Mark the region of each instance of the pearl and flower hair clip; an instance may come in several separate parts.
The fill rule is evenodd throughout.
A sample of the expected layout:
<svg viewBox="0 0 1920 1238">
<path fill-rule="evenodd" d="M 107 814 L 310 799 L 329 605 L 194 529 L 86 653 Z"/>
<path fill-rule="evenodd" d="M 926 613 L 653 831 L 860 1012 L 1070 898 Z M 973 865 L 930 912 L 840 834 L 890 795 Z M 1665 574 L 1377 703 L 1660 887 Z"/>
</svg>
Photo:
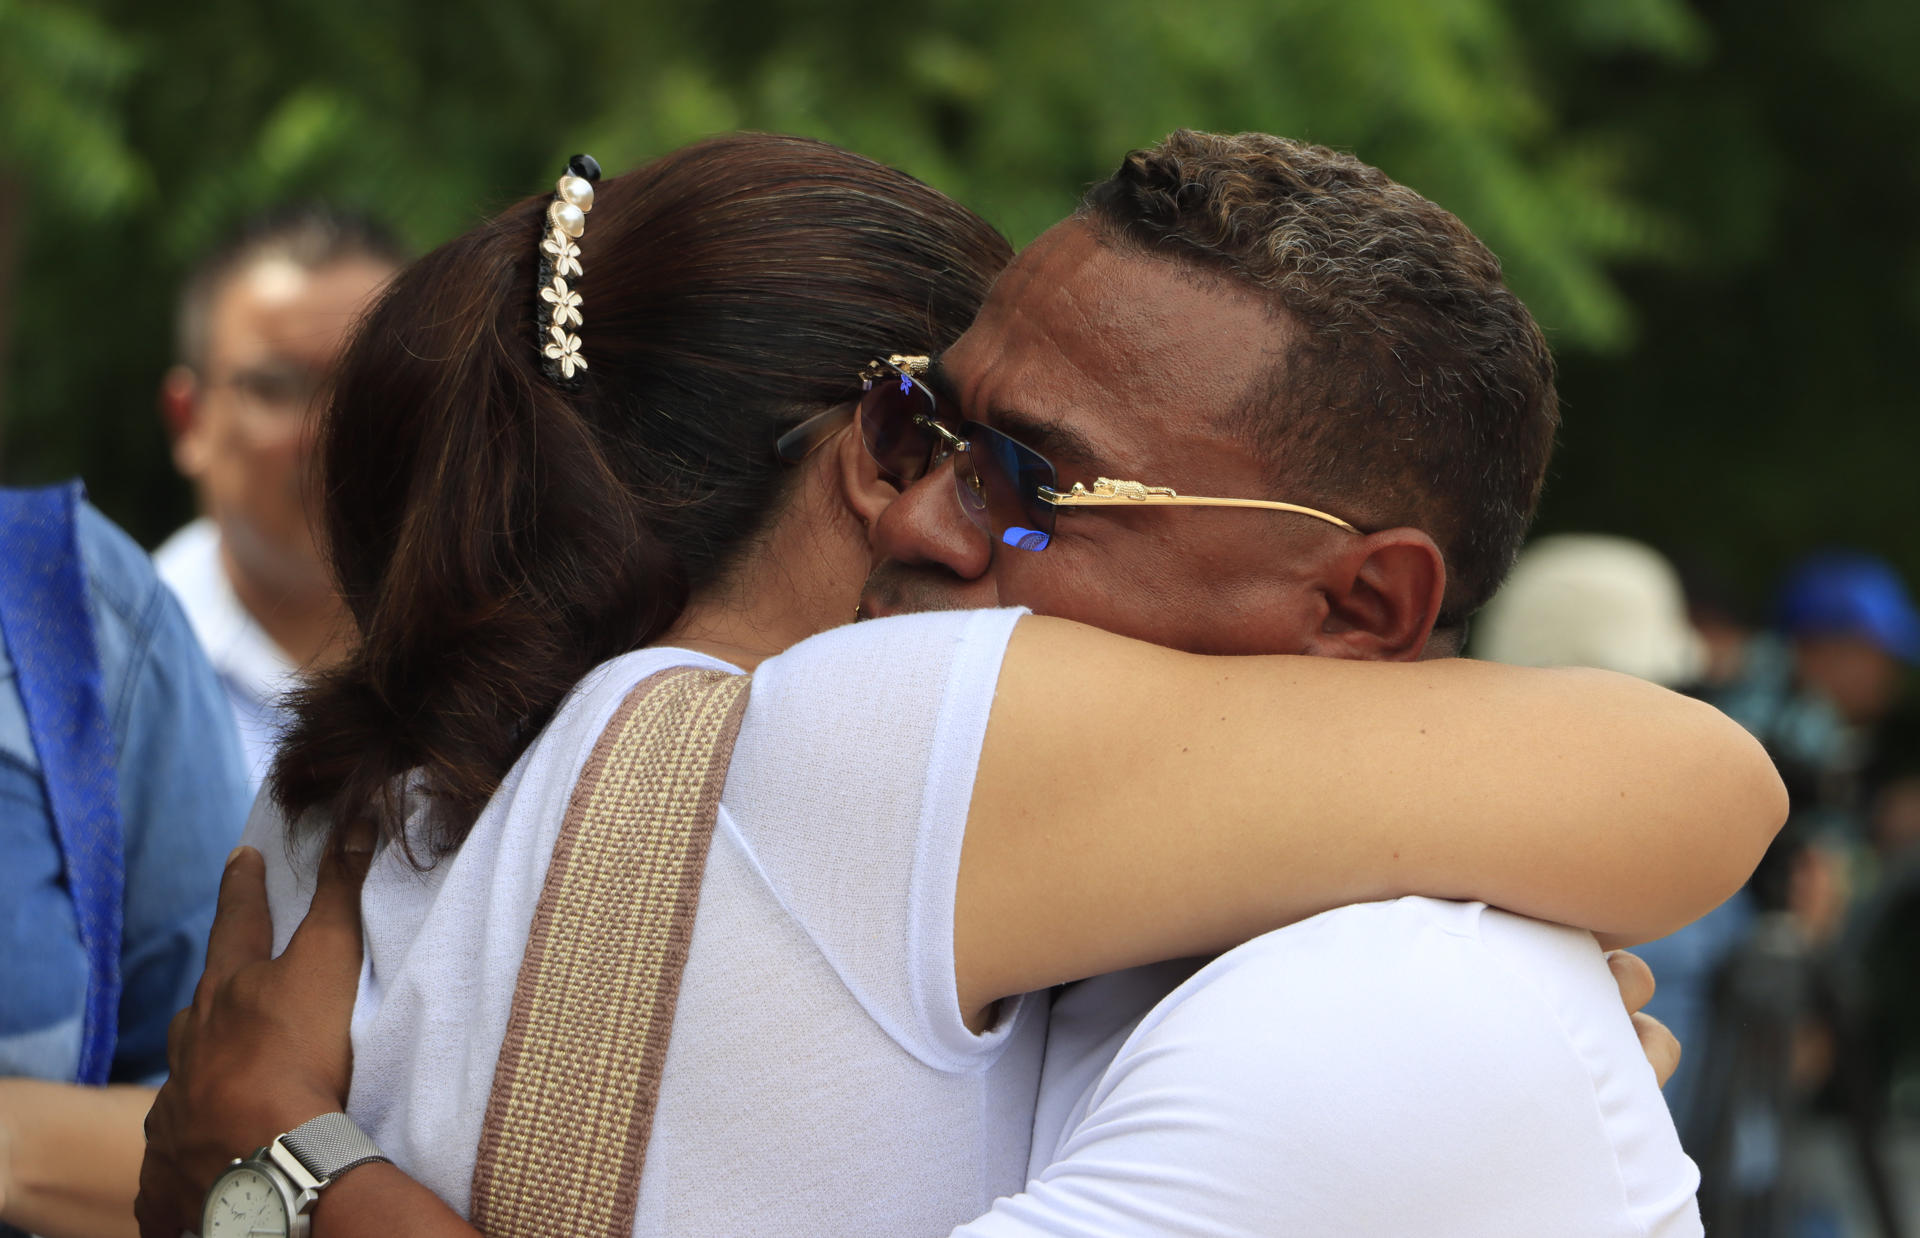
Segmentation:
<svg viewBox="0 0 1920 1238">
<path fill-rule="evenodd" d="M 588 155 L 578 153 L 569 159 L 566 172 L 560 177 L 545 216 L 547 228 L 540 246 L 541 258 L 538 279 L 537 317 L 546 328 L 541 352 L 545 374 L 558 383 L 571 384 L 577 372 L 588 369 L 578 333 L 569 329 L 583 326 L 582 299 L 575 287 L 583 275 L 577 241 L 584 233 L 585 215 L 594 207 L 594 184 L 602 177 L 598 162 Z"/>
</svg>

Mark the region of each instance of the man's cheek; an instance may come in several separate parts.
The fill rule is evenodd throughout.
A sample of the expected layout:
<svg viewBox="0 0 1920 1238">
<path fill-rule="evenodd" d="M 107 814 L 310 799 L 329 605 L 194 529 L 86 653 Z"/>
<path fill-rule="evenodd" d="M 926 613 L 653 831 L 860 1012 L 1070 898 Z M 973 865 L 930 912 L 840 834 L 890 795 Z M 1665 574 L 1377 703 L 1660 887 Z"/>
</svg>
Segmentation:
<svg viewBox="0 0 1920 1238">
<path fill-rule="evenodd" d="M 991 579 L 996 587 L 998 606 L 1024 606 L 1038 614 L 1099 624 L 1105 596 L 1096 579 L 1089 578 L 1072 547 L 1061 547 L 1057 539 L 1046 551 L 1036 552 L 997 546 Z"/>
</svg>

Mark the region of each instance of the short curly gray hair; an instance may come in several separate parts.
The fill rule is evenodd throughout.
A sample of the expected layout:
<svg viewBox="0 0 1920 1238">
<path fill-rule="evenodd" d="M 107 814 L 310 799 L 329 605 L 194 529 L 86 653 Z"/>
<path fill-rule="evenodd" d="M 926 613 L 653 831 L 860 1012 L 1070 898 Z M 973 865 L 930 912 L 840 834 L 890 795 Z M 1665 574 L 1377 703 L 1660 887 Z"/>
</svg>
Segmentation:
<svg viewBox="0 0 1920 1238">
<path fill-rule="evenodd" d="M 1528 310 L 1504 284 L 1499 261 L 1455 216 L 1349 154 L 1264 134 L 1216 135 L 1180 129 L 1152 148 L 1132 151 L 1113 175 L 1088 191 L 1078 216 L 1109 243 L 1219 272 L 1264 294 L 1300 328 L 1290 348 L 1237 414 L 1232 428 L 1274 465 L 1274 485 L 1293 501 L 1327 503 L 1362 525 L 1420 527 L 1434 537 L 1446 558 L 1449 580 L 1441 626 L 1459 624 L 1492 595 L 1512 563 L 1536 508 L 1559 420 L 1552 354 Z"/>
<path fill-rule="evenodd" d="M 176 309 L 176 360 L 196 370 L 206 366 L 211 337 L 214 303 L 233 279 L 265 261 L 284 259 L 303 270 L 316 271 L 358 259 L 399 268 L 409 259 L 403 244 L 384 222 L 363 212 L 336 207 L 323 202 L 307 201 L 286 204 L 249 218 L 197 262 L 185 279 Z"/>
</svg>

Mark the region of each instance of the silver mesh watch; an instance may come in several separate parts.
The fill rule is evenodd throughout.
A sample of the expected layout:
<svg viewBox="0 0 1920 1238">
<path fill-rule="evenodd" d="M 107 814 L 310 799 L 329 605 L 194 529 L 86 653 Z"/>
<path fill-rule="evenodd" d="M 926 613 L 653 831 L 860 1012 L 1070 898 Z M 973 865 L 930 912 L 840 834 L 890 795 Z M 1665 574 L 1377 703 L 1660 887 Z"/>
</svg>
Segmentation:
<svg viewBox="0 0 1920 1238">
<path fill-rule="evenodd" d="M 344 1112 L 333 1112 L 310 1119 L 245 1159 L 236 1159 L 212 1185 L 203 1208 L 201 1238 L 304 1238 L 310 1232 L 310 1212 L 321 1191 L 351 1169 L 368 1162 L 389 1160 Z"/>
</svg>

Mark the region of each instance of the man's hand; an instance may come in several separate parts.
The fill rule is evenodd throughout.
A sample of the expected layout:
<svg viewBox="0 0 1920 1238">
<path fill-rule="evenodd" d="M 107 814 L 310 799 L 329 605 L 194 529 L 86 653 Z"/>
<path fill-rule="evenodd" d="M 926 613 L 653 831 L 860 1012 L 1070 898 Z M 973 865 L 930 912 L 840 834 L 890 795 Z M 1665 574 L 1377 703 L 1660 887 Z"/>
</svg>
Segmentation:
<svg viewBox="0 0 1920 1238">
<path fill-rule="evenodd" d="M 366 852 L 322 863 L 311 909 L 280 958 L 270 958 L 272 935 L 261 855 L 251 848 L 240 848 L 230 857 L 221 885 L 205 968 L 191 1006 L 176 1016 L 169 1031 L 169 1076 L 146 1119 L 147 1144 L 135 1209 L 143 1238 L 175 1238 L 184 1230 L 198 1230 L 203 1195 L 226 1165 L 312 1117 L 345 1108 L 351 1069 L 349 1028 L 361 964 L 359 894 L 370 857 Z"/>
<path fill-rule="evenodd" d="M 1666 1026 L 1641 1010 L 1655 993 L 1655 979 L 1648 965 L 1637 956 L 1623 950 L 1611 952 L 1605 957 L 1618 987 L 1623 1004 L 1630 1014 L 1644 1054 L 1654 1070 L 1659 1083 L 1663 1088 L 1678 1068 L 1683 1047 Z"/>
</svg>

